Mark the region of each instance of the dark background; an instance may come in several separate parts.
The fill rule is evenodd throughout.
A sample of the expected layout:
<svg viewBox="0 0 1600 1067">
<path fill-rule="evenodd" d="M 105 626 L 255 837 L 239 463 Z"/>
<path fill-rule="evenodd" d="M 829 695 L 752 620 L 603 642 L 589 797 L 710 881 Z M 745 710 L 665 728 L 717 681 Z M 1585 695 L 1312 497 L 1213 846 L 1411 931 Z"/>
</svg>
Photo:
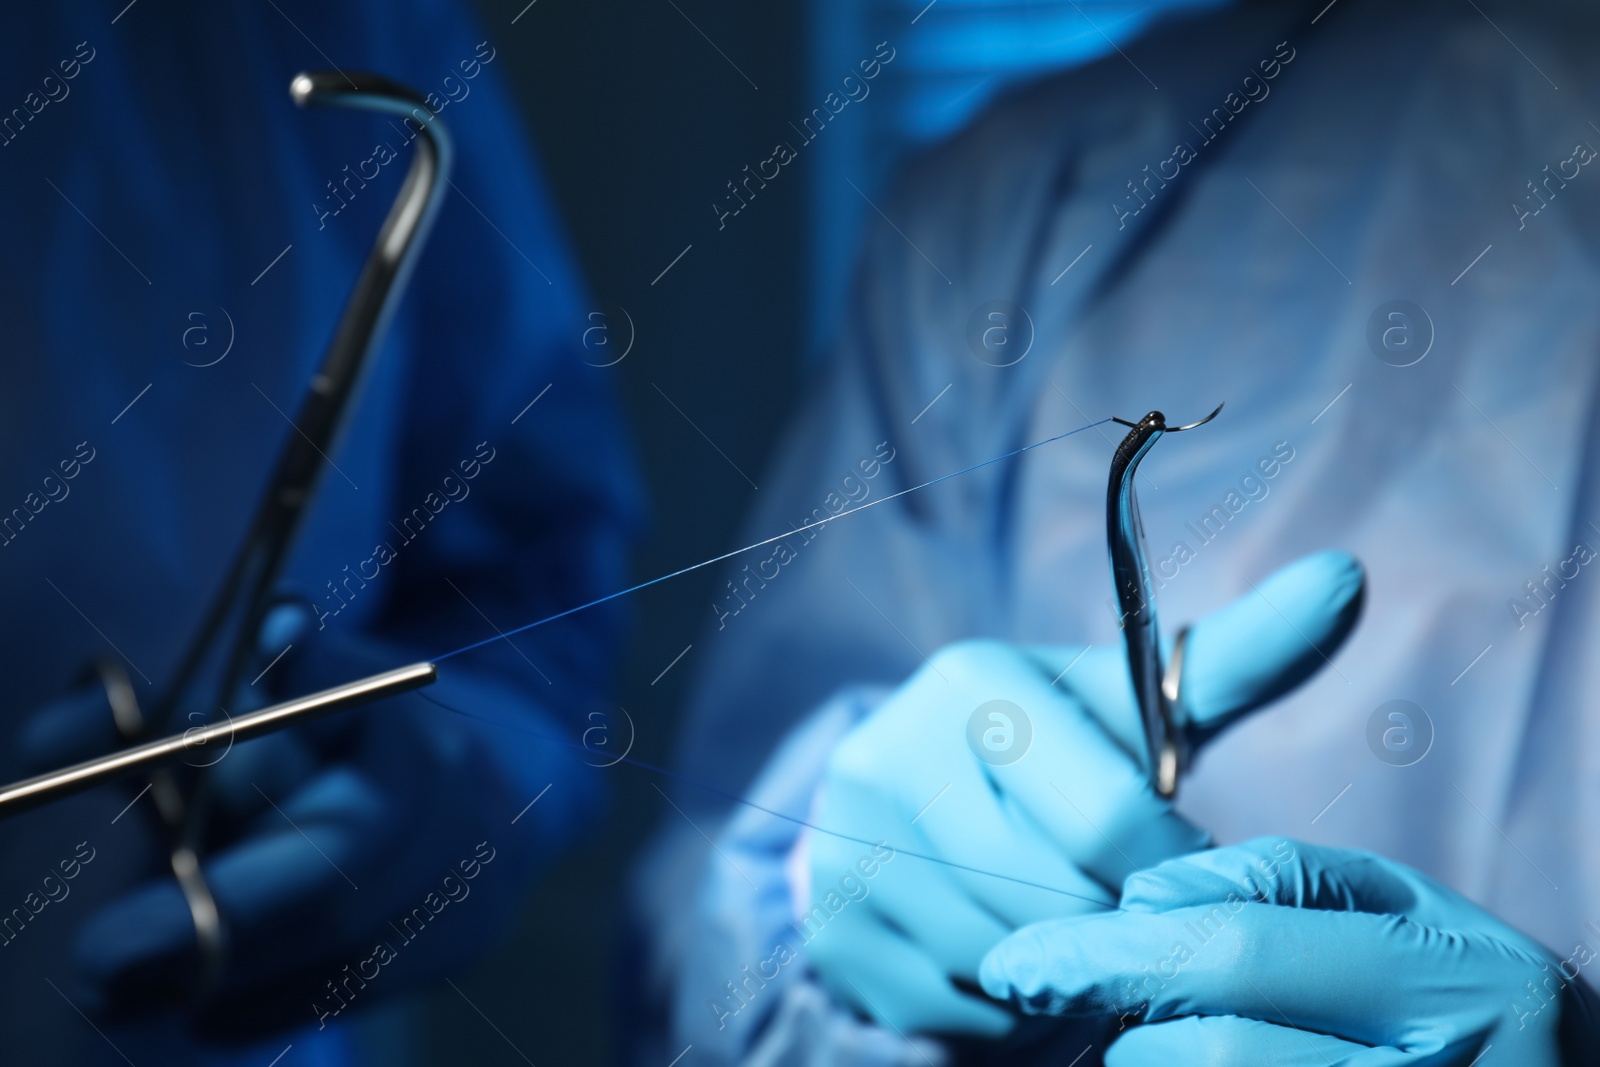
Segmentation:
<svg viewBox="0 0 1600 1067">
<path fill-rule="evenodd" d="M 774 186 L 720 233 L 711 206 L 744 165 L 764 157 L 799 107 L 804 82 L 803 11 L 797 0 L 698 0 L 682 14 L 668 2 L 616 6 L 539 0 L 510 25 L 528 0 L 479 0 L 477 8 L 513 89 L 596 303 L 624 306 L 636 325 L 636 345 L 623 362 L 600 373 L 616 374 L 650 499 L 651 519 L 632 564 L 639 581 L 734 548 L 740 518 L 756 493 L 729 461 L 758 484 L 787 415 L 800 392 L 805 292 L 802 269 L 807 187 L 801 176 Z M 615 1004 L 597 998 L 610 987 L 627 864 L 667 807 L 646 771 L 621 765 L 606 771 L 611 809 L 579 849 L 542 880 L 512 940 L 456 983 L 530 1060 L 542 1065 L 603 1062 L 615 1053 Z M 716 568 L 706 568 L 631 598 L 635 622 L 617 698 L 638 729 L 633 758 L 667 764 L 678 709 L 696 662 L 693 649 L 653 686 L 652 681 L 710 622 Z M 524 1062 L 455 992 L 443 991 L 406 998 L 379 1013 L 406 1018 L 410 1047 L 378 1051 L 390 1062 L 508 1064 Z M 653 287 L 650 282 L 689 244 L 693 248 Z M 727 457 L 726 461 L 685 418 L 686 414 Z"/>
</svg>

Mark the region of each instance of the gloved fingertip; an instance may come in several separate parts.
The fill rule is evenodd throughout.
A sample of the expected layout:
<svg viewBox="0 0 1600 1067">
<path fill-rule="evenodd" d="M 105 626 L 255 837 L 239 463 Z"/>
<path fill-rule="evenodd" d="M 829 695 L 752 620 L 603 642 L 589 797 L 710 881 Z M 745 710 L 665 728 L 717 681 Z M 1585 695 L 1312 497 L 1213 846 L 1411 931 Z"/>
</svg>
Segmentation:
<svg viewBox="0 0 1600 1067">
<path fill-rule="evenodd" d="M 281 652 L 304 635 L 309 625 L 311 613 L 307 605 L 300 600 L 285 600 L 273 605 L 267 612 L 260 625 L 257 635 L 257 646 L 258 654 L 271 656 Z"/>
<path fill-rule="evenodd" d="M 1236 718 L 1291 691 L 1329 661 L 1355 627 L 1364 600 L 1365 572 L 1359 561 L 1348 553 L 1330 550 L 1303 557 L 1276 571 L 1234 602 L 1197 623 L 1190 634 L 1183 667 L 1182 696 L 1184 707 L 1198 740 L 1203 742 Z"/>
<path fill-rule="evenodd" d="M 1062 973 L 1072 973 L 1071 952 L 1072 939 L 1066 929 L 1070 921 L 1053 920 L 1034 924 L 1017 931 L 1003 940 L 988 952 L 980 963 L 978 977 L 980 986 L 992 998 L 1015 1002 L 1031 1015 L 1042 1012 L 1057 1014 L 1063 1009 L 1064 1001 L 1057 991 L 1057 984 Z"/>
<path fill-rule="evenodd" d="M 1104 1017 L 1142 1013 L 1150 1008 L 1149 993 L 1141 983 L 1148 970 L 1142 963 L 1166 956 L 1175 940 L 1192 935 L 1182 932 L 1181 917 L 1143 915 L 1125 912 L 1042 921 L 1017 931 L 990 950 L 979 966 L 979 983 L 992 996 L 1008 998 L 1026 1014 L 1081 1017 Z"/>
<path fill-rule="evenodd" d="M 1010 1000 L 1013 988 L 1012 974 L 1035 975 L 1039 961 L 1033 958 L 1038 949 L 1036 944 L 1017 946 L 1013 944 L 1014 937 L 1003 941 L 988 952 L 980 963 L 978 977 L 980 986 L 988 996 L 1000 1000 Z"/>
<path fill-rule="evenodd" d="M 1148 913 L 1172 911 L 1238 900 L 1299 905 L 1299 887 L 1307 880 L 1300 851 L 1307 847 L 1278 836 L 1265 836 L 1237 845 L 1208 849 L 1175 858 L 1131 875 L 1124 883 L 1121 906 L 1124 911 Z"/>
<path fill-rule="evenodd" d="M 1208 879 L 1213 882 L 1218 881 L 1215 877 L 1185 865 L 1180 861 L 1137 872 L 1125 879 L 1120 905 L 1123 910 L 1150 913 L 1164 912 L 1199 904 L 1226 894 L 1226 888 L 1208 887 L 1201 883 Z"/>
<path fill-rule="evenodd" d="M 1301 558 L 1276 571 L 1261 584 L 1261 591 L 1274 602 L 1280 599 L 1299 606 L 1309 616 L 1331 619 L 1330 631 L 1342 626 L 1347 630 L 1359 614 L 1365 587 L 1365 570 L 1359 560 L 1351 554 L 1337 550 L 1324 550 Z"/>
<path fill-rule="evenodd" d="M 1165 876 L 1151 871 L 1140 871 L 1131 875 L 1125 880 L 1119 905 L 1122 909 L 1143 912 L 1157 912 L 1170 909 L 1169 901 L 1174 897 L 1174 888 Z"/>
</svg>

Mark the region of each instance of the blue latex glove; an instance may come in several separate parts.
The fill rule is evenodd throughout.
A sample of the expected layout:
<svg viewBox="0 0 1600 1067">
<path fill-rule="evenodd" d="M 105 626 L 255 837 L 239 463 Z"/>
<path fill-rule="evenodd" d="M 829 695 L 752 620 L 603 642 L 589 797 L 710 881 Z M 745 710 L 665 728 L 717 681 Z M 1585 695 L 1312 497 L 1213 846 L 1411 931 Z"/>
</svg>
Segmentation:
<svg viewBox="0 0 1600 1067">
<path fill-rule="evenodd" d="M 1479 1061 L 1545 1067 L 1593 1063 L 1600 1041 L 1600 1004 L 1582 980 L 1599 946 L 1580 944 L 1564 956 L 1551 952 L 1452 891 L 1408 868 L 1374 855 L 1274 839 L 1262 839 L 1171 861 L 1127 880 L 1120 913 L 1042 923 L 1009 937 L 982 962 L 982 984 L 989 995 L 1016 999 L 1026 1011 L 1069 1015 L 1136 1016 L 1145 1021 L 1116 1039 L 1106 1060 L 1110 1067 L 1177 1063 L 1466 1067 Z"/>
<path fill-rule="evenodd" d="M 955 867 L 905 855 L 879 865 L 862 844 L 820 832 L 809 836 L 810 909 L 801 925 L 815 932 L 806 952 L 831 993 L 897 1029 L 989 1036 L 1004 1035 L 1015 1022 L 1009 1011 L 959 990 L 951 979 L 975 982 L 983 955 L 1014 929 L 1042 919 L 1096 912 L 1115 901 L 1129 873 L 1208 845 L 1208 837 L 1151 790 L 1139 756 L 1144 744 L 1123 648 L 1022 648 L 991 641 L 972 641 L 943 648 L 834 751 L 814 804 L 816 824 L 830 831 L 942 859 Z M 1260 589 L 1196 624 L 1190 633 L 1183 683 L 1190 741 L 1196 749 L 1231 723 L 1296 687 L 1333 656 L 1358 617 L 1364 575 L 1353 557 L 1331 552 L 1305 557 L 1260 583 Z M 975 732 L 968 727 L 981 704 L 1008 700 L 1022 711 L 1006 711 L 1013 746 L 1032 734 L 1026 754 L 1006 764 L 1006 722 L 980 716 Z"/>
<path fill-rule="evenodd" d="M 769 811 L 803 813 L 819 781 L 828 756 L 848 730 L 883 698 L 881 690 L 849 687 L 818 710 L 785 738 L 745 796 L 752 804 L 735 809 L 705 860 L 705 874 L 698 892 L 692 929 L 686 931 L 683 964 L 673 978 L 673 1052 L 691 1043 L 700 1065 L 803 1064 L 846 1063 L 859 1066 L 925 1062 L 889 1031 L 865 1025 L 805 979 L 803 938 L 792 926 L 795 908 L 787 890 L 787 867 L 801 829 L 798 823 L 770 816 Z"/>
<path fill-rule="evenodd" d="M 530 875 L 593 803 L 595 782 L 560 748 L 446 710 L 413 692 L 188 760 L 191 766 L 207 765 L 199 798 L 209 805 L 211 833 L 201 854 L 202 868 L 226 926 L 229 943 L 222 987 L 197 1008 L 190 999 L 199 964 L 191 915 L 162 852 L 151 856 L 150 880 L 86 919 L 76 939 L 74 1001 L 97 1018 L 128 1019 L 165 1009 L 188 1008 L 197 1032 L 236 1039 L 307 1023 L 349 1019 L 349 1012 L 458 966 L 486 947 L 512 920 Z M 396 667 L 394 647 L 328 631 L 292 634 L 298 620 L 279 614 L 262 630 L 261 667 L 292 639 L 296 647 L 232 707 L 235 712 Z M 21 738 L 28 760 L 41 769 L 112 750 L 119 745 L 103 692 L 97 683 L 36 714 Z M 514 687 L 457 667 L 424 692 L 453 707 L 493 710 L 521 726 L 559 732 L 526 710 L 527 696 Z M 548 784 L 551 790 L 514 828 L 510 819 Z"/>
</svg>

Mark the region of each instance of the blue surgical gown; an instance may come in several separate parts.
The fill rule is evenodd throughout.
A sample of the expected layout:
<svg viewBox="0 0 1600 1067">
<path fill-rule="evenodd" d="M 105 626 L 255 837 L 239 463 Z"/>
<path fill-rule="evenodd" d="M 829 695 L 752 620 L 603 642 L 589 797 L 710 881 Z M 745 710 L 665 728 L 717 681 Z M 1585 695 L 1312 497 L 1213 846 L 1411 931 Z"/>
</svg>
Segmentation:
<svg viewBox="0 0 1600 1067">
<path fill-rule="evenodd" d="M 1153 408 L 1188 422 L 1227 402 L 1216 422 L 1154 448 L 1138 487 L 1167 632 L 1245 593 L 1276 566 L 1329 546 L 1357 554 L 1369 572 L 1366 614 L 1346 648 L 1301 691 L 1212 744 L 1185 783 L 1180 808 L 1225 844 L 1268 833 L 1375 851 L 1429 872 L 1564 954 L 1600 921 L 1600 656 L 1600 170 L 1594 168 L 1597 24 L 1577 4 L 1255 3 L 1158 29 L 1120 53 L 1014 93 L 909 169 L 866 241 L 837 354 L 763 486 L 750 540 L 782 533 L 861 494 L 859 461 L 887 441 L 897 456 L 867 487 L 870 500 L 1112 415 L 1135 420 Z M 942 643 L 978 635 L 1025 643 L 1118 643 L 1106 557 L 1104 503 L 1112 424 L 827 524 L 778 567 L 736 566 L 710 617 L 680 765 L 687 777 L 732 793 L 747 790 L 780 739 L 834 694 L 834 717 L 865 714 L 872 701 L 853 685 L 897 685 Z M 887 1031 L 876 1044 L 793 965 L 726 1027 L 708 1007 L 745 965 L 768 957 L 790 906 L 779 882 L 748 889 L 670 812 L 636 883 L 638 927 L 653 948 L 635 972 L 667 1057 L 691 1042 L 707 1062 L 924 1062 Z M 1371 738 L 1374 713 L 1394 699 L 1418 705 L 1429 741 L 1409 766 Z M 712 836 L 736 812 L 709 790 L 681 788 L 678 802 Z M 794 828 L 745 809 L 775 877 Z"/>
<path fill-rule="evenodd" d="M 584 362 L 587 301 L 504 87 L 507 43 L 444 0 L 326 5 L 274 4 L 45 5 L 10 11 L 0 43 L 0 199 L 4 203 L 0 285 L 4 385 L 0 398 L 0 602 L 6 731 L 18 731 L 31 710 L 60 696 L 92 658 L 120 655 L 142 697 L 160 690 L 238 545 L 350 289 L 412 158 L 407 126 L 366 112 L 295 108 L 287 87 L 301 69 L 373 70 L 426 92 L 457 144 L 456 166 L 433 233 L 297 542 L 280 586 L 322 607 L 326 628 L 387 643 L 395 666 L 466 644 L 511 627 L 621 587 L 637 498 L 606 371 Z M 146 812 L 112 821 L 134 792 L 104 788 L 0 825 L 0 910 L 9 915 L 83 841 L 96 858 L 0 952 L 0 1060 L 11 1063 L 264 1063 L 293 1042 L 288 1063 L 346 1062 L 343 1021 L 231 1054 L 199 1051 L 170 1020 L 109 1029 L 105 1040 L 50 985 L 69 991 L 74 937 L 84 920 L 166 862 Z M 575 739 L 579 727 L 559 717 L 588 708 L 608 677 L 619 618 L 601 609 L 539 631 L 445 664 L 443 678 L 469 676 L 513 695 L 494 712 Z M 438 797 L 492 786 L 529 799 L 553 781 L 545 806 L 496 841 L 510 889 L 583 824 L 596 786 L 559 746 L 485 727 L 494 757 L 462 768 L 462 780 L 416 782 Z M 463 945 L 486 941 L 489 906 L 453 918 Z M 380 542 L 398 550 L 371 581 L 372 558 Z M 494 457 L 464 484 L 459 464 Z"/>
</svg>

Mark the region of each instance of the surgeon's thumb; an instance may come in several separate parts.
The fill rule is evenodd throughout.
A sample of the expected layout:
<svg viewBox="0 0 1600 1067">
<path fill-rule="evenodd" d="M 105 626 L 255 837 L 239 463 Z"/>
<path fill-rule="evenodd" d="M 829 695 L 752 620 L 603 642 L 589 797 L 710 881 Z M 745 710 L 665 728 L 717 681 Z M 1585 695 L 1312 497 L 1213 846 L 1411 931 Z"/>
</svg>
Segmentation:
<svg viewBox="0 0 1600 1067">
<path fill-rule="evenodd" d="M 1231 604 L 1195 623 L 1188 636 L 1182 666 L 1180 701 L 1193 745 L 1203 744 L 1239 718 L 1293 690 L 1331 660 L 1354 627 L 1360 613 L 1365 589 L 1364 572 L 1358 560 L 1343 552 L 1325 551 L 1301 558 L 1271 575 Z"/>
</svg>

